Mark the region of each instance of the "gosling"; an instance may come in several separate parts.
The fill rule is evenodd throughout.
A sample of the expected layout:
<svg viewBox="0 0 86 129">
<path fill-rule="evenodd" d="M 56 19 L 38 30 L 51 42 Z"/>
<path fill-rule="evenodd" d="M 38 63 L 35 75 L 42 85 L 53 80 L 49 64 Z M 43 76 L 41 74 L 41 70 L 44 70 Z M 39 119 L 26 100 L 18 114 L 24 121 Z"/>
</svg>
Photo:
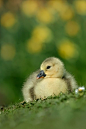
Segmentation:
<svg viewBox="0 0 86 129">
<path fill-rule="evenodd" d="M 33 100 L 40 99 L 40 98 L 43 99 L 47 98 L 49 96 L 59 95 L 60 92 L 64 93 L 68 92 L 72 92 L 73 90 L 77 88 L 77 84 L 73 76 L 66 71 L 64 67 L 64 65 L 60 59 L 54 57 L 50 57 L 46 59 L 42 62 L 42 63 L 39 70 L 35 72 L 33 72 L 24 84 L 23 88 L 22 89 L 24 100 L 24 101 L 29 102 Z"/>
</svg>

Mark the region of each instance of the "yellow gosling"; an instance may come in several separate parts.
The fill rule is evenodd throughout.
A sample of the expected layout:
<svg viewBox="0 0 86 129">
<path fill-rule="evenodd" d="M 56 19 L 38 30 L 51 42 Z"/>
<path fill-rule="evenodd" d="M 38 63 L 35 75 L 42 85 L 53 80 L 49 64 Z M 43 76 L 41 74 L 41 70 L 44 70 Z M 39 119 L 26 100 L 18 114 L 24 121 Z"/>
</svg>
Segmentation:
<svg viewBox="0 0 86 129">
<path fill-rule="evenodd" d="M 24 84 L 23 88 L 22 89 L 23 94 L 25 102 L 29 102 L 35 99 L 41 99 L 39 98 L 43 99 L 48 98 L 46 97 L 51 96 L 58 95 L 60 92 L 65 93 L 68 91 L 68 92 L 72 92 L 72 90 L 77 88 L 77 85 L 75 80 L 72 75 L 67 72 L 64 67 L 64 65 L 60 59 L 54 57 L 50 57 L 46 59 L 42 62 L 42 63 L 39 70 L 33 73 L 30 76 Z"/>
</svg>

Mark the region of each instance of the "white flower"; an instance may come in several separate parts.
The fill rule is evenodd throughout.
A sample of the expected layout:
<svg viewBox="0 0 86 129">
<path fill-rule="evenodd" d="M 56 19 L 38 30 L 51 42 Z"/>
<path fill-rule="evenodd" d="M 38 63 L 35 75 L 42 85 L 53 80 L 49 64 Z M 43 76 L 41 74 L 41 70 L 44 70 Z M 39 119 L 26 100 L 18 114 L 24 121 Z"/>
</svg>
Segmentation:
<svg viewBox="0 0 86 129">
<path fill-rule="evenodd" d="M 75 93 L 77 94 L 78 93 L 78 89 L 75 89 Z"/>
<path fill-rule="evenodd" d="M 79 86 L 78 91 L 84 91 L 85 89 L 85 87 L 83 86 L 81 87 L 80 88 Z"/>
<path fill-rule="evenodd" d="M 75 90 L 76 95 L 78 92 L 86 90 L 85 89 L 85 87 L 83 86 L 81 88 L 80 86 L 77 90 L 76 88 Z"/>
</svg>

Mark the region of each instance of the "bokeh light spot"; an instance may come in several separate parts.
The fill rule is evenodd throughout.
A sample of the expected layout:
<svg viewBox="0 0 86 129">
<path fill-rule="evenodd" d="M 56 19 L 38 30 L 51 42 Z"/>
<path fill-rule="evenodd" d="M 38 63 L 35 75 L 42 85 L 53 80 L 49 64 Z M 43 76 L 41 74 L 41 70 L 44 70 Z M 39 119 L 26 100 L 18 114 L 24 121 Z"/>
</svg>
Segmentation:
<svg viewBox="0 0 86 129">
<path fill-rule="evenodd" d="M 37 41 L 33 38 L 32 38 L 28 40 L 26 44 L 26 48 L 29 53 L 39 53 L 42 49 L 42 44 L 38 42 L 35 42 Z"/>
<path fill-rule="evenodd" d="M 64 20 L 69 20 L 73 18 L 74 14 L 74 12 L 71 6 L 64 4 L 64 7 L 63 5 L 62 9 L 59 14 L 60 14 L 60 17 Z"/>
<path fill-rule="evenodd" d="M 86 15 L 86 1 L 85 0 L 81 0 L 79 1 L 74 1 L 74 4 L 76 8 L 77 13 L 82 15 Z"/>
<path fill-rule="evenodd" d="M 41 8 L 38 12 L 36 17 L 37 17 L 38 20 L 45 23 L 49 23 L 53 21 L 54 19 L 53 15 L 50 11 L 49 9 L 45 8 Z"/>
<path fill-rule="evenodd" d="M 1 46 L 1 57 L 5 60 L 12 60 L 14 57 L 16 53 L 15 47 L 11 45 L 7 44 L 5 44 Z"/>
<path fill-rule="evenodd" d="M 53 1 L 55 0 L 49 0 L 48 2 L 48 6 L 49 6 L 58 11 L 58 12 L 62 10 L 64 3 L 64 1 L 62 0 L 55 1 L 57 0 Z"/>
<path fill-rule="evenodd" d="M 26 0 L 28 1 L 23 1 L 21 5 L 21 9 L 24 14 L 28 16 L 32 16 L 36 13 L 38 6 L 37 2 L 36 1 L 32 1 Z"/>
<path fill-rule="evenodd" d="M 69 40 L 66 40 L 62 41 L 59 45 L 58 47 L 57 45 L 57 47 L 59 54 L 62 58 L 69 59 L 75 57 L 76 57 L 77 53 L 77 48 L 75 44 Z"/>
<path fill-rule="evenodd" d="M 74 11 L 72 7 L 73 6 L 71 6 L 66 2 L 63 0 L 59 0 L 57 1 L 50 1 L 49 0 L 48 5 L 57 11 L 60 16 L 62 20 L 68 20 L 72 19 L 72 18 L 74 15 Z"/>
<path fill-rule="evenodd" d="M 6 12 L 8 13 L 4 13 L 1 18 L 1 25 L 7 28 L 12 27 L 16 22 L 16 20 L 14 14 L 10 13 L 12 12 Z"/>
<path fill-rule="evenodd" d="M 71 21 L 67 22 L 67 24 L 65 26 L 66 33 L 71 36 L 73 36 L 77 35 L 78 31 L 79 33 L 80 28 L 79 24 L 77 22 L 73 21 Z"/>
<path fill-rule="evenodd" d="M 32 35 L 32 37 L 34 37 L 36 41 L 41 43 L 45 42 L 49 42 L 52 38 L 52 33 L 50 29 L 48 27 L 44 26 L 35 26 L 37 27 L 33 30 Z"/>
</svg>

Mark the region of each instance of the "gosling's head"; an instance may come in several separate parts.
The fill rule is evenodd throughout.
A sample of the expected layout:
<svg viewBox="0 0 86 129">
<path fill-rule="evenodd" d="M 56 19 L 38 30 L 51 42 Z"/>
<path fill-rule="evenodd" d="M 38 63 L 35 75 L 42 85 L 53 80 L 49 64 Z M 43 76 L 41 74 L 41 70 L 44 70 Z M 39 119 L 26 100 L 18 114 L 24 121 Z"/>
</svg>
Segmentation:
<svg viewBox="0 0 86 129">
<path fill-rule="evenodd" d="M 64 66 L 64 65 L 59 59 L 54 57 L 50 57 L 50 58 L 45 59 L 42 63 L 40 67 L 40 72 L 37 76 L 37 79 L 41 78 L 45 78 L 43 77 L 48 78 L 62 78 L 62 76 L 63 76 L 65 71 Z"/>
</svg>

